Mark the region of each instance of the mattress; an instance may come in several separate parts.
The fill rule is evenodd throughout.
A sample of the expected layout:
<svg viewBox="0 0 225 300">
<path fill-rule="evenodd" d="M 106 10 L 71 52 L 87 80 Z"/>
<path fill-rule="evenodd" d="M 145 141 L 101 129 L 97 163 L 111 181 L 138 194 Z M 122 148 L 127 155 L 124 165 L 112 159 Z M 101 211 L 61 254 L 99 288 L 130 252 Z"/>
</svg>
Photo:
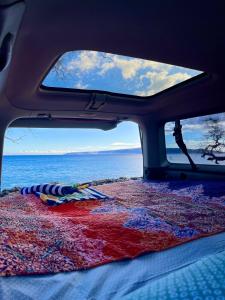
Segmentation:
<svg viewBox="0 0 225 300">
<path fill-rule="evenodd" d="M 122 299 L 132 294 L 132 292 L 155 281 L 168 275 L 176 270 L 179 270 L 213 254 L 219 253 L 225 250 L 225 233 L 221 233 L 213 236 L 201 238 L 164 251 L 147 254 L 132 260 L 126 260 L 118 262 L 114 262 L 85 271 L 80 271 L 61 273 L 50 275 L 22 276 L 0 277 L 0 299 L 5 300 L 24 300 L 43 299 L 47 300 L 60 299 L 96 300 L 100 299 L 103 300 Z"/>
<path fill-rule="evenodd" d="M 170 273 L 162 278 L 133 291 L 123 298 L 123 300 L 185 300 L 183 299 L 190 300 L 225 300 L 225 251 L 219 253 L 210 255 L 196 262 L 185 267 Z"/>
</svg>

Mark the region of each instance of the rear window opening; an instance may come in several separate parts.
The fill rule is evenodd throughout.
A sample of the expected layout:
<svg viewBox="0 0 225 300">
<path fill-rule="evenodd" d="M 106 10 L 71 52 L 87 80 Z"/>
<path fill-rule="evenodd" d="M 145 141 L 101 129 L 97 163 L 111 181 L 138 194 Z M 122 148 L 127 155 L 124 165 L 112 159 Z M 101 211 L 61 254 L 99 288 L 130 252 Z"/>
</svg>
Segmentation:
<svg viewBox="0 0 225 300">
<path fill-rule="evenodd" d="M 181 120 L 180 121 L 182 136 L 188 152 L 195 164 L 203 165 L 220 166 L 225 166 L 225 113 L 219 113 L 215 114 L 192 118 Z M 170 163 L 185 164 L 189 163 L 187 156 L 183 153 L 176 143 L 174 133 L 175 121 L 173 122 L 169 122 L 165 124 L 165 135 L 166 145 L 167 159 Z"/>
<path fill-rule="evenodd" d="M 70 184 L 78 183 L 103 179 L 112 179 L 122 177 L 141 177 L 143 174 L 143 164 L 138 125 L 131 122 L 122 122 L 114 130 L 104 131 L 97 129 L 48 129 L 26 128 L 8 128 L 5 135 L 2 181 L 2 189 L 26 186 L 43 183 L 60 182 Z"/>
<path fill-rule="evenodd" d="M 82 50 L 83 51 L 75 51 L 67 52 L 61 56 L 46 76 L 42 83 L 42 87 L 61 89 L 99 91 L 116 93 L 135 96 L 145 97 L 154 95 L 162 91 L 202 74 L 201 71 L 191 69 L 173 65 L 147 60 L 108 53 Z"/>
</svg>

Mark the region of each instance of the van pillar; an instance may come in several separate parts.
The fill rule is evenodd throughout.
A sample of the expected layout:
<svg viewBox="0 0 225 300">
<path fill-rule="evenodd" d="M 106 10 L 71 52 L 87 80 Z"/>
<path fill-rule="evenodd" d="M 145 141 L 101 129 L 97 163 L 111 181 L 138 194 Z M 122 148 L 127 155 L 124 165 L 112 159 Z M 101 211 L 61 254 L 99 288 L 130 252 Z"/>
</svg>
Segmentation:
<svg viewBox="0 0 225 300">
<path fill-rule="evenodd" d="M 144 179 L 160 179 L 165 178 L 165 170 L 166 152 L 165 147 L 164 128 L 157 120 L 151 119 L 147 119 L 140 121 L 140 129 L 142 133 L 142 139 L 143 161 L 143 175 Z"/>
</svg>

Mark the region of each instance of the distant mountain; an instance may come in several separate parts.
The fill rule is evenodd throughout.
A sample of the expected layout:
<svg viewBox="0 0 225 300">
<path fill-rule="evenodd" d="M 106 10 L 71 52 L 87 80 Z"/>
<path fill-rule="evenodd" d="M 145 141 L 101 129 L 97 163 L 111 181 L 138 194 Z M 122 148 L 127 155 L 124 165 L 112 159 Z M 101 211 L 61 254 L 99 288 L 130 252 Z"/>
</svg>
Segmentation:
<svg viewBox="0 0 225 300">
<path fill-rule="evenodd" d="M 183 152 L 178 148 L 167 148 L 167 153 L 170 154 L 178 154 Z M 188 152 L 191 153 L 202 153 L 202 149 L 188 149 Z"/>
<path fill-rule="evenodd" d="M 85 152 L 75 152 L 67 153 L 64 155 L 91 155 L 104 154 L 108 155 L 115 154 L 140 154 L 142 153 L 141 148 L 133 148 L 131 149 L 125 149 L 111 150 L 101 151 Z"/>
<path fill-rule="evenodd" d="M 124 149 L 112 150 L 102 151 L 84 152 L 74 152 L 64 154 L 66 155 L 92 155 L 105 154 L 103 155 L 122 154 L 126 155 L 129 154 L 140 154 L 142 153 L 141 148 L 133 148 L 131 149 Z M 181 150 L 178 148 L 168 148 L 167 151 L 168 154 L 177 154 L 181 153 Z M 189 153 L 201 153 L 202 150 L 200 149 L 191 149 L 190 148 Z"/>
</svg>

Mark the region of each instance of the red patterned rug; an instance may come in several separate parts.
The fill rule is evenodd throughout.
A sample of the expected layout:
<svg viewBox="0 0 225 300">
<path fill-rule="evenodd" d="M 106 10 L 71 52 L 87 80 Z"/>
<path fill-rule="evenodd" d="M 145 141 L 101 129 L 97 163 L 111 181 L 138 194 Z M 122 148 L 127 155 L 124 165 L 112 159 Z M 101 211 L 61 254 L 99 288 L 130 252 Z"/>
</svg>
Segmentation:
<svg viewBox="0 0 225 300">
<path fill-rule="evenodd" d="M 163 250 L 197 238 L 214 234 L 225 230 L 225 182 L 175 181 L 154 182 L 148 183 L 136 180 L 128 181 L 102 185 L 94 188 L 114 197 L 114 200 L 92 200 L 69 203 L 54 207 L 49 207 L 41 203 L 39 199 L 32 195 L 24 196 L 14 193 L 4 197 L 0 201 L 0 275 L 44 274 L 85 269 L 126 258 L 133 258 L 144 253 Z"/>
</svg>

